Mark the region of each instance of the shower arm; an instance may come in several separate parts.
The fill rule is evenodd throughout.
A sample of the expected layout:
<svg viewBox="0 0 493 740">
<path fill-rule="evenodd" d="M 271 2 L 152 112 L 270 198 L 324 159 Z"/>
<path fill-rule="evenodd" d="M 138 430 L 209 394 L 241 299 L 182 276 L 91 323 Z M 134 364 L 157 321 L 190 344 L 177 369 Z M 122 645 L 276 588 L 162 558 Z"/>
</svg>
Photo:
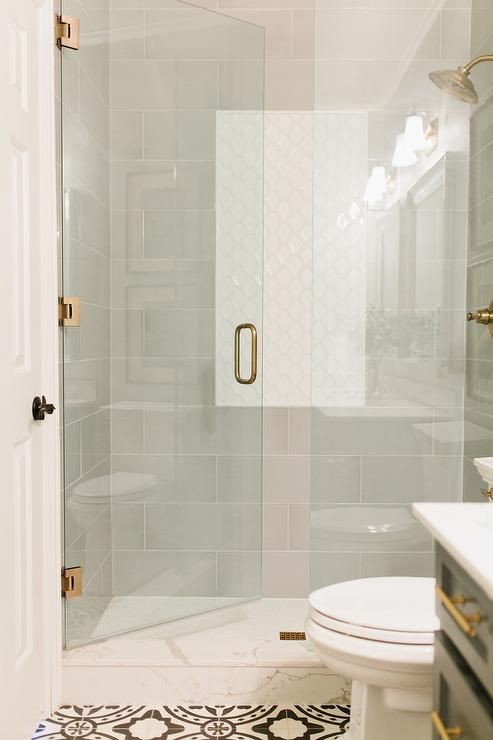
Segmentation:
<svg viewBox="0 0 493 740">
<path fill-rule="evenodd" d="M 472 69 L 478 64 L 484 62 L 493 62 L 493 54 L 487 54 L 481 55 L 476 57 L 472 59 L 463 67 L 462 66 L 462 71 L 465 75 L 469 76 Z"/>
</svg>

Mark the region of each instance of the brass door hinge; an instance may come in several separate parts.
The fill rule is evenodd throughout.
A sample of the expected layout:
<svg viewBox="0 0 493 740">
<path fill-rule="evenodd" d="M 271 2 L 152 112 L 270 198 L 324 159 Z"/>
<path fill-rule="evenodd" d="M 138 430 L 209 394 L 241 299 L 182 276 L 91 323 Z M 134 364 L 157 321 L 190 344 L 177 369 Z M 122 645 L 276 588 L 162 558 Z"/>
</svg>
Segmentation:
<svg viewBox="0 0 493 740">
<path fill-rule="evenodd" d="M 61 587 L 62 595 L 66 598 L 72 598 L 81 596 L 82 592 L 83 582 L 82 568 L 80 567 L 67 568 L 62 571 L 61 580 Z"/>
<path fill-rule="evenodd" d="M 80 326 L 80 299 L 74 296 L 66 297 L 64 296 L 59 298 L 58 307 L 58 320 L 60 326 L 65 326 L 76 327 Z"/>
<path fill-rule="evenodd" d="M 67 15 L 57 15 L 55 25 L 55 37 L 57 45 L 60 49 L 63 47 L 78 50 L 79 48 L 79 18 Z"/>
</svg>

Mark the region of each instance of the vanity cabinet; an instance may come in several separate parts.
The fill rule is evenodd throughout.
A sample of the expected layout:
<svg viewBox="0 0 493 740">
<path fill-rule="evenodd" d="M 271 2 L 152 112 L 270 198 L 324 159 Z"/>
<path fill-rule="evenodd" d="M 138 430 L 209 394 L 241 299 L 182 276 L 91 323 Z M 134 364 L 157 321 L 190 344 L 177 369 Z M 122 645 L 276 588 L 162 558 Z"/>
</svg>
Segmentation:
<svg viewBox="0 0 493 740">
<path fill-rule="evenodd" d="M 434 739 L 439 740 L 456 737 L 471 740 L 493 740 L 493 602 L 478 585 L 441 546 L 437 544 L 437 566 L 436 571 L 437 593 L 437 607 L 441 630 L 436 636 L 434 675 Z"/>
</svg>

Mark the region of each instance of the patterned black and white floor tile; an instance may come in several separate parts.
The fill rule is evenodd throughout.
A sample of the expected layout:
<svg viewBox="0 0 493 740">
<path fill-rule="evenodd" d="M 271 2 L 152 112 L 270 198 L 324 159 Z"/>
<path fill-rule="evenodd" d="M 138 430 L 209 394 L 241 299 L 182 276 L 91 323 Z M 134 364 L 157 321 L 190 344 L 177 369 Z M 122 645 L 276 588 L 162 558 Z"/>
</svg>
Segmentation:
<svg viewBox="0 0 493 740">
<path fill-rule="evenodd" d="M 84 706 L 63 706 L 49 719 L 41 723 L 32 740 L 232 740 L 323 740 L 342 737 L 347 732 L 349 721 L 349 706 L 332 705 L 288 706 L 239 705 L 235 706 Z"/>
</svg>

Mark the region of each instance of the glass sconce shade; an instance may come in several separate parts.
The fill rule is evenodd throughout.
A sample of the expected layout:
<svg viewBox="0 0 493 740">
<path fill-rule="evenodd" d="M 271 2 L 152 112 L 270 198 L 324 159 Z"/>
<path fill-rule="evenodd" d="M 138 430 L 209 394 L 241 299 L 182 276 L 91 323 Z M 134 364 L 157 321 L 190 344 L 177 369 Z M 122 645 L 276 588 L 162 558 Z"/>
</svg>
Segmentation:
<svg viewBox="0 0 493 740">
<path fill-rule="evenodd" d="M 426 142 L 423 117 L 421 115 L 414 114 L 407 116 L 405 127 L 405 131 L 404 135 L 408 148 L 413 151 L 423 151 L 426 147 L 427 142 Z"/>
<path fill-rule="evenodd" d="M 405 134 L 401 134 L 397 137 L 394 155 L 392 161 L 392 165 L 397 168 L 409 167 L 415 165 L 417 162 L 417 158 L 415 153 L 412 148 L 409 147 Z"/>
<path fill-rule="evenodd" d="M 376 203 L 382 200 L 384 195 L 387 190 L 386 174 L 385 167 L 381 165 L 373 166 L 373 168 L 367 184 L 364 196 L 364 200 L 370 204 Z"/>
</svg>

